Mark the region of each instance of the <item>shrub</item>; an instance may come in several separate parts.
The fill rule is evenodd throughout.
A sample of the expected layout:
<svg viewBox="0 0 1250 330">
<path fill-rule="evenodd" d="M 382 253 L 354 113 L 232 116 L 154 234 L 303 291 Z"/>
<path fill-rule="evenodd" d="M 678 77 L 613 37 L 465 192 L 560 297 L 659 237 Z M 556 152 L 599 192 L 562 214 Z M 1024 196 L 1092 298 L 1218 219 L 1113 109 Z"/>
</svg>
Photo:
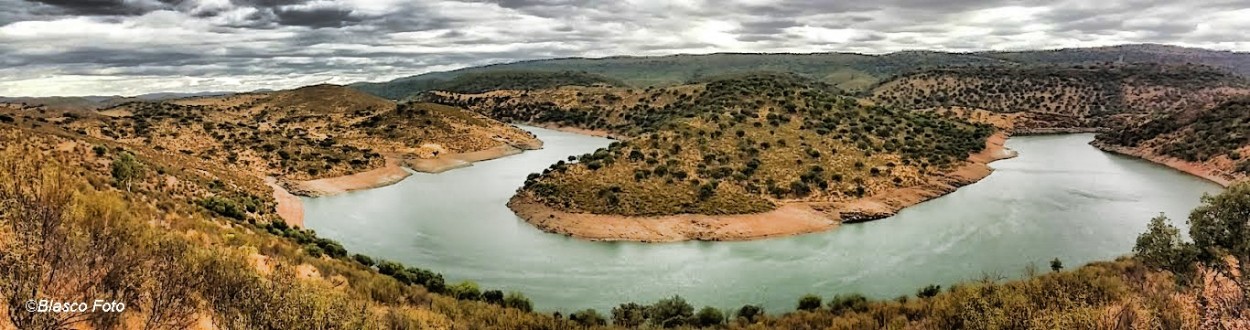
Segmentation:
<svg viewBox="0 0 1250 330">
<path fill-rule="evenodd" d="M 353 254 L 352 259 L 358 263 L 367 267 L 371 267 L 375 265 L 374 260 L 370 257 L 365 255 L 359 254 Z"/>
<path fill-rule="evenodd" d="M 929 285 L 922 288 L 917 292 L 916 296 L 919 298 L 929 298 L 933 297 L 937 295 L 941 292 L 941 285 Z"/>
<path fill-rule="evenodd" d="M 532 304 L 529 299 L 522 294 L 518 292 L 509 292 L 503 299 L 503 306 L 505 307 L 517 309 L 526 312 L 531 312 L 533 309 Z"/>
<path fill-rule="evenodd" d="M 646 320 L 646 307 L 643 306 L 636 303 L 625 303 L 613 308 L 611 312 L 612 322 L 615 325 L 623 327 L 632 328 L 642 325 Z"/>
<path fill-rule="evenodd" d="M 745 305 L 738 309 L 736 315 L 738 318 L 743 319 L 748 323 L 754 323 L 761 317 L 765 314 L 763 307 L 756 305 Z"/>
<path fill-rule="evenodd" d="M 573 321 L 585 327 L 600 326 L 606 325 L 606 320 L 598 312 L 593 309 L 580 310 L 569 315 L 569 320 Z"/>
<path fill-rule="evenodd" d="M 700 310 L 695 317 L 695 325 L 702 327 L 709 327 L 723 323 L 724 319 L 723 313 L 718 309 L 708 306 Z"/>
<path fill-rule="evenodd" d="M 682 326 L 690 323 L 693 316 L 693 307 L 680 296 L 673 296 L 675 297 L 660 300 L 646 309 L 647 318 L 653 323 L 662 327 L 669 328 Z"/>
<path fill-rule="evenodd" d="M 807 311 L 819 309 L 823 303 L 821 298 L 819 296 L 808 294 L 801 297 L 798 302 L 797 309 Z"/>
</svg>

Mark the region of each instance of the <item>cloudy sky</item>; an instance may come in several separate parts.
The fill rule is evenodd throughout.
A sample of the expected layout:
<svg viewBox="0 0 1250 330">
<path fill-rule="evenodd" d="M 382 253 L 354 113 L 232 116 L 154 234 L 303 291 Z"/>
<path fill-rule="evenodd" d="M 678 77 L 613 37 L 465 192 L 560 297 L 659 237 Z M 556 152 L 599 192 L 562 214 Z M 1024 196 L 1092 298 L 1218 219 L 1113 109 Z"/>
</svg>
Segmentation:
<svg viewBox="0 0 1250 330">
<path fill-rule="evenodd" d="M 293 87 L 321 82 L 340 83 L 387 80 L 398 77 L 483 64 L 554 57 L 729 52 L 823 52 L 840 51 L 876 53 L 913 49 L 960 51 L 1074 47 L 1149 42 L 1250 52 L 1250 0 L 1130 0 L 992 1 L 868 0 L 836 1 L 802 0 L 614 0 L 594 1 L 548 0 L 453 1 L 447 0 L 0 0 L 0 96 L 97 95 L 130 95 L 162 91 L 230 91 Z"/>
</svg>

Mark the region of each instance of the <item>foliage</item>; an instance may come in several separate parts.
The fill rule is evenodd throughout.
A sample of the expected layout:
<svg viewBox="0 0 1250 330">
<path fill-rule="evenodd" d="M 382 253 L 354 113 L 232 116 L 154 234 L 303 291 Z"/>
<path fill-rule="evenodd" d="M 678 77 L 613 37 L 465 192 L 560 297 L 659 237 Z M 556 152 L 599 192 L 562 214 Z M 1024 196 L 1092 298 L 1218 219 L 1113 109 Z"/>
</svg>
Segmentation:
<svg viewBox="0 0 1250 330">
<path fill-rule="evenodd" d="M 143 164 L 138 161 L 132 153 L 128 152 L 121 152 L 112 163 L 111 168 L 112 176 L 119 187 L 124 186 L 127 191 L 130 191 L 132 182 L 137 179 L 141 179 L 145 172 Z"/>
<path fill-rule="evenodd" d="M 583 326 L 589 327 L 596 326 L 602 326 L 607 324 L 607 320 L 596 311 L 593 309 L 587 309 L 579 311 L 570 314 L 568 319 Z"/>
<path fill-rule="evenodd" d="M 1137 237 L 1133 251 L 1136 257 L 1145 265 L 1162 269 L 1166 269 L 1178 274 L 1187 273 L 1192 263 L 1196 261 L 1196 255 L 1197 251 L 1194 245 L 1183 241 L 1177 228 L 1171 225 L 1167 217 L 1161 214 L 1151 219 L 1146 232 Z"/>
<path fill-rule="evenodd" d="M 775 208 L 778 201 L 847 201 L 889 189 L 926 183 L 929 176 L 962 164 L 970 154 L 981 151 L 994 128 L 960 121 L 933 114 L 862 105 L 837 93 L 836 89 L 792 74 L 748 74 L 713 79 L 701 85 L 634 91 L 615 89 L 567 89 L 492 96 L 434 95 L 435 101 L 486 112 L 497 118 L 605 130 L 633 137 L 622 142 L 557 164 L 527 179 L 524 191 L 547 205 L 571 211 L 638 216 L 681 214 L 737 214 L 762 212 Z M 580 96 L 579 106 L 551 103 L 565 98 L 575 90 Z M 561 110 L 584 115 L 550 117 Z"/>
<path fill-rule="evenodd" d="M 799 298 L 797 307 L 795 308 L 798 310 L 803 310 L 808 311 L 815 310 L 821 308 L 822 304 L 822 298 L 819 296 L 811 294 L 807 294 Z"/>
</svg>

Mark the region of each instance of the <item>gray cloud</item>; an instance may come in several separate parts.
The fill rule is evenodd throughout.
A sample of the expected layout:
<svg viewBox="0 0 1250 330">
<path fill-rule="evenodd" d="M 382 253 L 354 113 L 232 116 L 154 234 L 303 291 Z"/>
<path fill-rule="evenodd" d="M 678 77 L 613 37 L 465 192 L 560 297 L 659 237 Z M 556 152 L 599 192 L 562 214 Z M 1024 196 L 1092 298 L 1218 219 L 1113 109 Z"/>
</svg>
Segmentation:
<svg viewBox="0 0 1250 330">
<path fill-rule="evenodd" d="M 1062 0 L 1057 2 L 1024 0 L 892 0 L 858 1 L 780 0 L 771 2 L 696 0 L 679 2 L 656 0 L 611 1 L 529 0 L 0 0 L 0 77 L 0 95 L 99 94 L 134 94 L 161 91 L 249 90 L 259 88 L 288 88 L 311 83 L 383 80 L 430 71 L 503 62 L 554 57 L 727 52 L 813 52 L 846 51 L 877 53 L 914 49 L 957 51 L 1071 47 L 1146 42 L 1250 51 L 1244 32 L 1250 28 L 1250 0 L 1218 0 L 1193 3 L 1158 0 Z"/>
</svg>

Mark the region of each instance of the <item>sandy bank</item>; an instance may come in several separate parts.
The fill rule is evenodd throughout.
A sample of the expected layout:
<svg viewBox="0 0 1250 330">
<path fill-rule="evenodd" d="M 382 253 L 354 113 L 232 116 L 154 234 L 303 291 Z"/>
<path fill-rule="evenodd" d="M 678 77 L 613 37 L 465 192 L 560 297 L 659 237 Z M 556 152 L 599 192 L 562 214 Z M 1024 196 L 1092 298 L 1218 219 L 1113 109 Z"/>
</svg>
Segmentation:
<svg viewBox="0 0 1250 330">
<path fill-rule="evenodd" d="M 808 233 L 827 230 L 843 222 L 863 221 L 887 217 L 906 207 L 949 193 L 961 186 L 975 182 L 989 175 L 992 170 L 987 164 L 992 161 L 1014 157 L 1016 153 L 1003 147 L 1007 134 L 999 132 L 988 139 L 985 151 L 970 156 L 967 164 L 941 176 L 935 177 L 925 184 L 888 191 L 852 201 L 835 203 L 817 202 L 804 202 L 786 203 L 772 211 L 762 213 L 720 216 L 689 214 L 649 217 L 634 217 L 565 212 L 542 204 L 525 192 L 517 194 L 507 204 L 517 215 L 544 231 L 592 240 L 621 241 L 664 242 L 690 240 L 746 240 Z"/>
<path fill-rule="evenodd" d="M 536 123 L 522 123 L 525 125 L 543 128 L 546 129 L 564 132 L 590 136 L 607 138 L 617 140 L 623 139 L 622 136 L 603 130 L 597 130 L 552 124 Z"/>
<path fill-rule="evenodd" d="M 1142 148 L 1134 148 L 1109 144 L 1096 140 L 1089 143 L 1093 146 L 1101 150 L 1122 155 L 1134 157 L 1169 167 L 1182 172 L 1199 177 L 1220 185 L 1226 187 L 1242 178 L 1233 174 L 1229 171 L 1211 165 L 1187 161 L 1173 157 L 1165 156 L 1155 153 L 1151 150 Z"/>
<path fill-rule="evenodd" d="M 292 194 L 283 187 L 278 184 L 276 179 L 272 177 L 265 177 L 265 183 L 273 189 L 272 195 L 276 203 L 276 211 L 280 218 L 289 225 L 297 226 L 302 228 L 304 215 L 302 206 L 302 202 L 298 196 Z"/>
<path fill-rule="evenodd" d="M 381 187 L 396 183 L 411 175 L 408 171 L 404 170 L 397 159 L 387 157 L 386 165 L 378 169 L 337 177 L 303 181 L 294 181 L 280 180 L 279 184 L 286 188 L 291 194 L 314 197 L 334 195 L 353 191 Z"/>
<path fill-rule="evenodd" d="M 470 166 L 475 162 L 500 158 L 521 153 L 522 149 L 508 145 L 504 145 L 496 147 L 473 152 L 454 154 L 441 155 L 435 158 L 423 159 L 425 158 L 412 158 L 404 160 L 404 164 L 415 171 L 430 173 L 440 173 L 448 170 Z M 541 148 L 540 144 L 537 148 Z"/>
</svg>

